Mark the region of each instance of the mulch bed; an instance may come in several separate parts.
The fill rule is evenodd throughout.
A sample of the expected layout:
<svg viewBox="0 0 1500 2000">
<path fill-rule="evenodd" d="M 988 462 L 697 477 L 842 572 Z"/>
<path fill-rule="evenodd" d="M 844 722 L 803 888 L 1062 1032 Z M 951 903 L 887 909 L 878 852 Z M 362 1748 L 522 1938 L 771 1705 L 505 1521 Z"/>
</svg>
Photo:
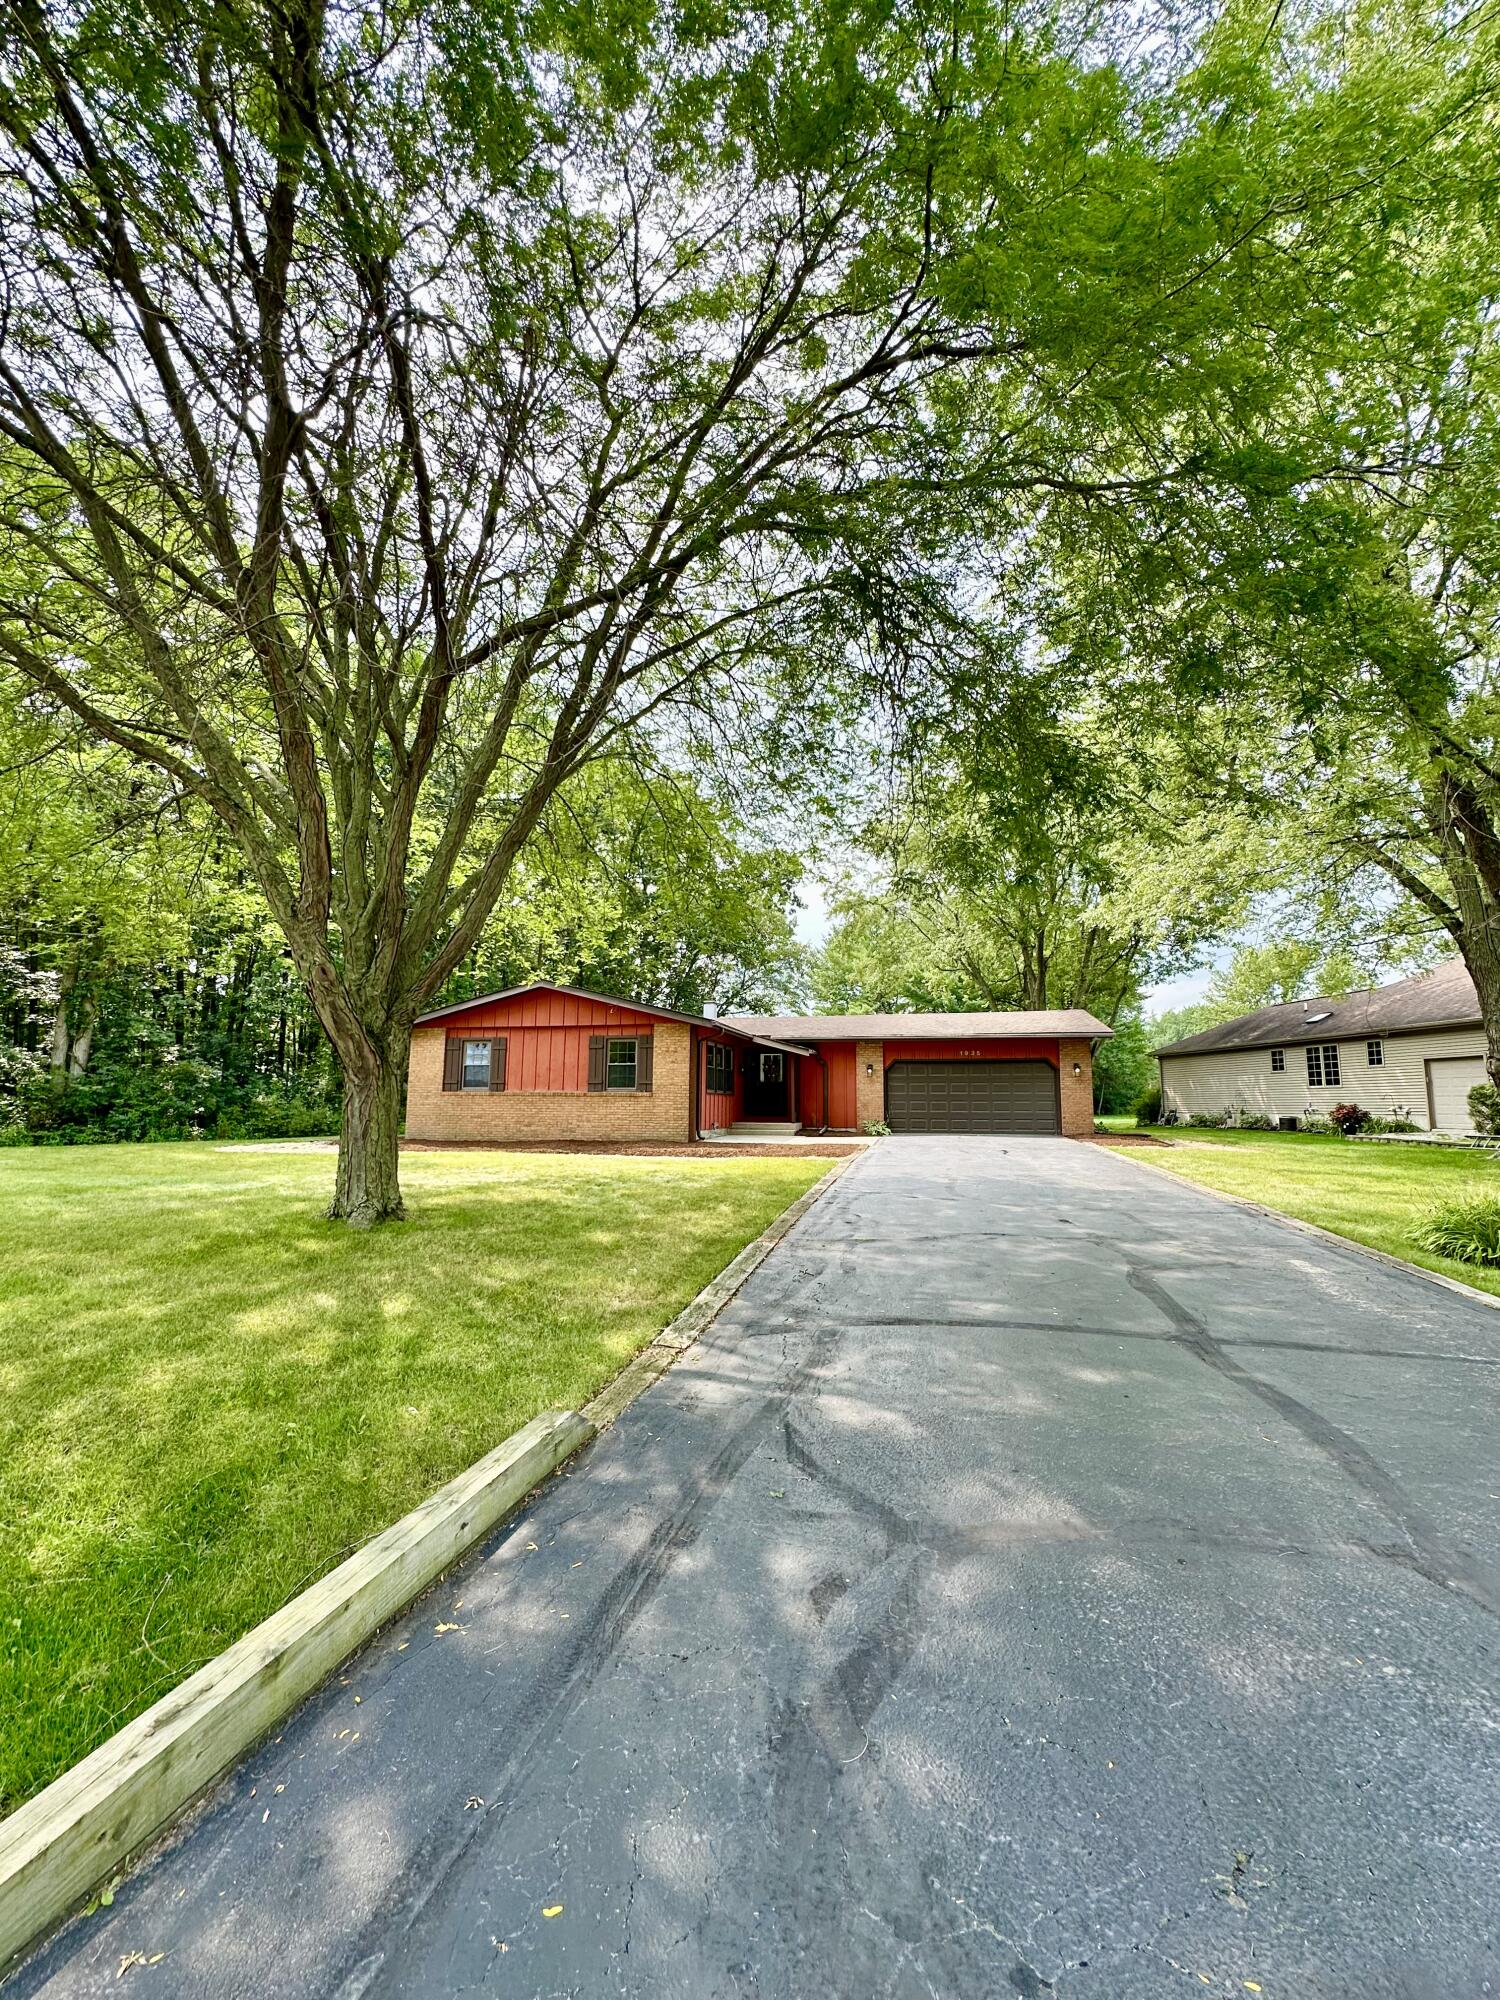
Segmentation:
<svg viewBox="0 0 1500 2000">
<path fill-rule="evenodd" d="M 1169 1148 L 1172 1143 L 1149 1135 L 1129 1133 L 1118 1134 L 1103 1132 L 1087 1136 L 1085 1142 L 1116 1147 L 1145 1148 Z"/>
<path fill-rule="evenodd" d="M 526 1142 L 461 1141 L 443 1142 L 401 1140 L 402 1152 L 499 1151 L 545 1154 L 592 1154 L 700 1158 L 704 1159 L 786 1157 L 840 1158 L 864 1149 L 855 1144 L 832 1141 L 794 1145 L 775 1144 L 737 1145 L 729 1143 L 544 1141 Z"/>
</svg>

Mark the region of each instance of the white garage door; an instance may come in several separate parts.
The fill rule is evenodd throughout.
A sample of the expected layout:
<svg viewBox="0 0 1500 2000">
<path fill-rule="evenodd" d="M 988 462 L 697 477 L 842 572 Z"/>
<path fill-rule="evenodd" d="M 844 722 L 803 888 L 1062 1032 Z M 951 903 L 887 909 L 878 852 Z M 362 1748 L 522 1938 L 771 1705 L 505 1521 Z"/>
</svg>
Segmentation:
<svg viewBox="0 0 1500 2000">
<path fill-rule="evenodd" d="M 1468 1091 L 1488 1080 L 1485 1062 L 1480 1058 L 1428 1059 L 1426 1064 L 1429 1102 L 1433 1128 L 1441 1131 L 1466 1132 L 1474 1129 L 1468 1106 Z"/>
</svg>

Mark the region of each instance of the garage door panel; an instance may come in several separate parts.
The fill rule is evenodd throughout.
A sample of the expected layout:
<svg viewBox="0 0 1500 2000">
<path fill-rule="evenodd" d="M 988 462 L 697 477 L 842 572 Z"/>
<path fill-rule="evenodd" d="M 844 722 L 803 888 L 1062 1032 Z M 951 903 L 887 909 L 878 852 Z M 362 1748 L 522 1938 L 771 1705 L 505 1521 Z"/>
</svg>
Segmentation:
<svg viewBox="0 0 1500 2000">
<path fill-rule="evenodd" d="M 1468 1103 L 1468 1090 L 1489 1080 L 1483 1057 L 1468 1058 L 1430 1058 L 1426 1063 L 1430 1113 L 1434 1130 L 1464 1132 L 1474 1130 Z"/>
<path fill-rule="evenodd" d="M 991 1132 L 1054 1134 L 1059 1131 L 1057 1079 L 1051 1064 L 1040 1061 L 896 1061 L 889 1066 L 886 1083 L 887 1121 L 896 1133 Z"/>
</svg>

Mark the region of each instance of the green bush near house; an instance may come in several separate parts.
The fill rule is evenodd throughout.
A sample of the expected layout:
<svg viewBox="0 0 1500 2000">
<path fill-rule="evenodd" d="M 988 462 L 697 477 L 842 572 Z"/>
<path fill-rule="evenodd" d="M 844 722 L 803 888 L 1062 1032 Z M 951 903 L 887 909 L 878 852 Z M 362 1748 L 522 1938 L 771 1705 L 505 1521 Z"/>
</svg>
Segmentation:
<svg viewBox="0 0 1500 2000">
<path fill-rule="evenodd" d="M 1140 1125 L 1153 1125 L 1159 1120 L 1162 1106 L 1162 1092 L 1159 1086 L 1148 1089 L 1137 1098 L 1133 1107 L 1133 1115 Z"/>
<path fill-rule="evenodd" d="M 1468 1106 L 1476 1132 L 1484 1136 L 1494 1136 L 1500 1133 L 1500 1093 L 1493 1084 L 1485 1083 L 1475 1086 L 1468 1094 Z"/>
<path fill-rule="evenodd" d="M 1419 1224 L 1416 1233 L 1423 1245 L 1434 1253 L 1463 1263 L 1500 1268 L 1500 1194 L 1480 1192 L 1441 1203 Z"/>
</svg>

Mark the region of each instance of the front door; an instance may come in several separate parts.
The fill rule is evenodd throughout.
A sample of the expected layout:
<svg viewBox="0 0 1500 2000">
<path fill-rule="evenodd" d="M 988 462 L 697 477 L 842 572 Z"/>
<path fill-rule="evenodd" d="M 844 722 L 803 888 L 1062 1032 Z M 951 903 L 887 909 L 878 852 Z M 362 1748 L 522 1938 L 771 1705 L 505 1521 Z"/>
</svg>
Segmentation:
<svg viewBox="0 0 1500 2000">
<path fill-rule="evenodd" d="M 744 1113 L 747 1120 L 785 1121 L 788 1117 L 787 1057 L 781 1052 L 751 1048 L 745 1060 Z"/>
</svg>

